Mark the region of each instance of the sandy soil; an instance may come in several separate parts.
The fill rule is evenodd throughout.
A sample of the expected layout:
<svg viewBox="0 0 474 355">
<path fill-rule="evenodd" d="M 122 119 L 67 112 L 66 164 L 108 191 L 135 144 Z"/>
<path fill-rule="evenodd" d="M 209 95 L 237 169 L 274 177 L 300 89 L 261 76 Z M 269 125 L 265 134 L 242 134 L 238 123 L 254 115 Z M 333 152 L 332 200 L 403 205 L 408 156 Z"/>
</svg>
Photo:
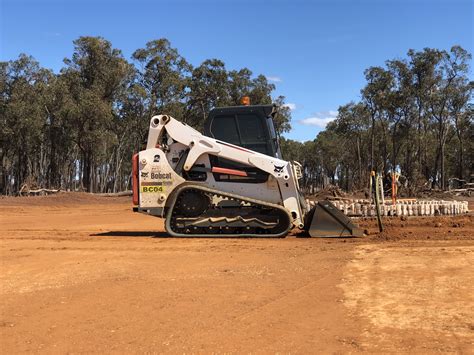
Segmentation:
<svg viewBox="0 0 474 355">
<path fill-rule="evenodd" d="M 132 213 L 129 199 L 97 197 L 84 194 L 61 194 L 48 197 L 0 198 L 0 348 L 2 353 L 33 352 L 51 353 L 76 352 L 210 352 L 311 353 L 384 352 L 427 353 L 444 352 L 471 353 L 474 346 L 474 216 L 397 219 L 386 221 L 386 231 L 379 235 L 372 220 L 358 221 L 370 235 L 356 239 L 313 239 L 290 236 L 284 239 L 167 239 L 160 219 Z"/>
</svg>

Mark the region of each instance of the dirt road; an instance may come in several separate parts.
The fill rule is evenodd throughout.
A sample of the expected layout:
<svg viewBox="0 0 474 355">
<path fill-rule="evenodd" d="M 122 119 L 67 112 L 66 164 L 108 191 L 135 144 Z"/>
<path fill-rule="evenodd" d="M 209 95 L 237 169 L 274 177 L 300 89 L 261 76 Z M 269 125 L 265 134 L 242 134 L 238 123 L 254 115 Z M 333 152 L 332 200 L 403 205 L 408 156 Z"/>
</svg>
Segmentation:
<svg viewBox="0 0 474 355">
<path fill-rule="evenodd" d="M 385 234 L 377 235 L 372 221 L 361 221 L 362 227 L 369 230 L 370 236 L 358 239 L 309 239 L 292 236 L 282 239 L 173 239 L 165 237 L 162 220 L 132 213 L 128 199 L 95 197 L 84 194 L 60 194 L 53 197 L 0 199 L 0 297 L 0 347 L 3 353 L 32 352 L 52 353 L 65 352 L 283 352 L 288 353 L 341 352 L 471 352 L 474 347 L 474 276 L 474 216 L 464 216 L 455 218 L 391 220 Z"/>
</svg>

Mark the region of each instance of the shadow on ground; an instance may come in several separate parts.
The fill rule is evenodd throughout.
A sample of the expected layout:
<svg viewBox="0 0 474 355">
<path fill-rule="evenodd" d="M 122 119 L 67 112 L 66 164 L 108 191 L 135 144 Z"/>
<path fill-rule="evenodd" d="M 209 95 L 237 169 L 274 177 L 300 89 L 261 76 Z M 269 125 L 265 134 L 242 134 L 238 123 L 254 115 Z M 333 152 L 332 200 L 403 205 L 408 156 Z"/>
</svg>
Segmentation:
<svg viewBox="0 0 474 355">
<path fill-rule="evenodd" d="M 136 237 L 159 238 L 175 238 L 173 239 L 182 238 L 187 239 L 192 238 L 197 239 L 201 238 L 202 239 L 210 238 L 215 239 L 274 239 L 297 238 L 310 239 L 311 237 L 307 233 L 298 231 L 296 232 L 294 231 L 283 237 L 266 237 L 263 235 L 257 235 L 253 237 L 242 237 L 237 234 L 234 236 L 214 236 L 210 237 L 204 234 L 190 237 L 171 237 L 168 233 L 161 231 L 109 231 L 107 232 L 90 234 L 90 236 L 95 237 Z M 328 239 L 347 240 L 347 239 L 356 240 L 360 238 L 356 237 L 328 237 L 326 238 L 316 238 L 319 239 Z"/>
<path fill-rule="evenodd" d="M 107 232 L 91 234 L 90 235 L 90 236 L 113 237 L 140 237 L 161 238 L 171 238 L 171 236 L 165 232 L 147 231 L 111 231 Z"/>
<path fill-rule="evenodd" d="M 237 234 L 234 236 L 209 236 L 204 234 L 200 235 L 185 237 L 171 237 L 168 233 L 164 232 L 148 231 L 109 231 L 107 232 L 90 234 L 90 236 L 95 237 L 137 237 L 160 238 L 173 238 L 175 239 L 180 238 L 187 239 L 191 238 L 198 239 L 205 239 L 209 238 L 216 239 L 281 239 L 286 237 L 266 237 L 263 235 L 257 235 L 253 237 L 242 237 Z M 305 238 L 308 236 L 302 234 L 300 235 L 291 235 L 294 237 L 301 238 L 299 237 Z M 289 237 L 290 235 L 286 236 Z"/>
</svg>

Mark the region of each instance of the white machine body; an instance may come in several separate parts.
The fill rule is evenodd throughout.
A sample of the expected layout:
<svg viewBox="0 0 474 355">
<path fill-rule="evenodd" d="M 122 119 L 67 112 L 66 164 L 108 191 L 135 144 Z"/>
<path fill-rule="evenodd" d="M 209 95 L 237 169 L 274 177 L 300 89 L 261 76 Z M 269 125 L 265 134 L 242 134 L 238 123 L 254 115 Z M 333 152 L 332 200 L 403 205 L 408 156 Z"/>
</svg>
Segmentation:
<svg viewBox="0 0 474 355">
<path fill-rule="evenodd" d="M 296 163 L 292 163 L 211 138 L 203 135 L 189 126 L 167 115 L 158 115 L 151 118 L 146 149 L 138 153 L 138 204 L 141 211 L 154 215 L 164 217 L 165 210 L 170 194 L 180 185 L 187 181 L 176 172 L 176 167 L 184 152 L 189 151 L 182 167 L 183 171 L 189 171 L 196 165 L 203 166 L 207 175 L 205 181 L 193 182 L 213 189 L 283 206 L 291 216 L 293 225 L 302 229 L 304 225 L 303 218 L 308 211 L 299 192 L 298 175 L 301 176 L 301 166 Z M 263 183 L 244 184 L 237 182 L 224 182 L 215 180 L 209 158 L 212 155 L 259 169 L 269 174 L 268 180 Z"/>
</svg>

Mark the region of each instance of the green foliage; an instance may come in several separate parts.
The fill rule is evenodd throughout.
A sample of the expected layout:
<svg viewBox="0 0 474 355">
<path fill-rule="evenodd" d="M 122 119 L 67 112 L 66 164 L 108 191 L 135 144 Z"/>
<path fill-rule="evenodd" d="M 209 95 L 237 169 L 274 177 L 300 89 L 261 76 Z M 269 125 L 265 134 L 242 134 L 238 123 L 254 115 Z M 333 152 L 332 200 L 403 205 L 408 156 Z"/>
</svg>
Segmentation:
<svg viewBox="0 0 474 355">
<path fill-rule="evenodd" d="M 468 79 L 470 54 L 459 46 L 454 46 L 449 52 L 426 48 L 419 52 L 412 50 L 408 51 L 407 59 L 388 60 L 384 67 L 371 67 L 365 71 L 366 85 L 361 89 L 362 99 L 360 103 L 351 103 L 339 107 L 337 119 L 329 124 L 324 131 L 319 134 L 314 142 L 317 156 L 314 169 L 313 183 L 320 184 L 325 178 L 347 189 L 365 187 L 369 170 L 375 169 L 384 174 L 388 174 L 394 170 L 399 171 L 407 179 L 410 192 L 415 192 L 418 188 L 433 187 L 446 188 L 449 177 L 469 180 L 473 173 L 473 122 L 472 95 L 474 91 L 474 83 Z M 295 145 L 285 141 L 284 147 L 291 155 Z"/>
<path fill-rule="evenodd" d="M 47 116 L 44 108 L 44 104 L 49 82 L 52 78 L 52 73 L 47 70 L 40 68 L 38 63 L 32 57 L 21 54 L 17 60 L 2 64 L 1 84 L 2 88 L 2 98 L 1 109 L 2 113 L 1 148 L 2 169 L 1 174 L 2 180 L 1 189 L 18 189 L 21 182 L 33 179 L 32 172 L 37 169 L 42 162 L 40 154 L 44 148 L 45 128 L 47 121 Z"/>
<path fill-rule="evenodd" d="M 285 96 L 278 96 L 274 102 L 279 108 L 274 120 L 275 129 L 278 134 L 281 134 L 285 132 L 289 132 L 291 129 L 291 123 L 290 125 L 291 117 L 291 111 L 289 107 L 285 106 Z"/>
<path fill-rule="evenodd" d="M 190 92 L 189 93 L 189 112 L 186 117 L 185 121 L 194 127 L 201 128 L 210 110 L 215 107 L 224 106 L 228 105 L 230 101 L 228 75 L 224 63 L 217 59 L 210 59 L 204 61 L 200 66 L 195 68 L 189 81 Z"/>
<path fill-rule="evenodd" d="M 100 37 L 81 37 L 74 42 L 74 52 L 71 59 L 64 59 L 66 66 L 61 72 L 69 97 L 66 115 L 73 129 L 73 141 L 80 150 L 79 160 L 82 168 L 81 181 L 85 190 L 93 192 L 98 181 L 98 175 L 96 169 L 98 163 L 105 160 L 108 155 L 107 146 L 117 144 L 116 136 L 110 131 L 115 127 L 117 114 L 116 103 L 121 97 L 132 75 L 132 68 L 123 57 L 120 50 L 113 48 L 110 42 Z"/>
<path fill-rule="evenodd" d="M 278 135 L 291 131 L 291 114 L 283 96 L 272 98 L 275 87 L 262 75 L 255 75 L 247 68 L 228 70 L 220 59 L 207 59 L 194 68 L 166 39 L 153 40 L 133 53 L 131 65 L 107 39 L 99 37 L 81 37 L 74 41 L 74 50 L 58 75 L 44 68 L 30 56 L 22 54 L 15 60 L 0 63 L 0 191 L 4 194 L 15 194 L 23 184 L 95 191 L 119 191 L 130 187 L 130 156 L 144 147 L 148 131 L 149 120 L 153 115 L 163 113 L 172 115 L 197 129 L 201 128 L 210 110 L 216 107 L 238 105 L 242 96 L 249 96 L 253 105 L 275 103 L 280 107 L 274 121 Z M 329 183 L 337 184 L 347 189 L 364 188 L 370 168 L 387 174 L 396 169 L 405 176 L 412 191 L 423 186 L 446 188 L 449 178 L 469 179 L 473 172 L 474 163 L 473 82 L 468 78 L 471 55 L 461 47 L 455 46 L 449 51 L 426 48 L 420 51 L 408 50 L 407 57 L 387 61 L 384 66 L 370 67 L 364 72 L 367 83 L 361 90 L 361 101 L 339 106 L 338 115 L 313 141 L 303 143 L 281 138 L 283 159 L 300 161 L 303 168 L 302 186 L 309 191 Z"/>
<path fill-rule="evenodd" d="M 191 65 L 180 55 L 176 49 L 171 47 L 169 41 L 165 39 L 158 39 L 160 40 L 151 41 L 146 44 L 146 48 L 136 50 L 131 57 L 138 62 L 137 79 L 137 83 L 142 90 L 144 101 L 146 116 L 150 117 L 157 112 L 166 112 L 172 116 L 181 117 L 184 113 L 186 94 L 187 78 L 192 69 Z"/>
<path fill-rule="evenodd" d="M 212 108 L 222 106 L 239 105 L 242 96 L 249 95 L 253 104 L 272 104 L 272 91 L 276 88 L 262 75 L 256 76 L 247 68 L 229 71 L 220 59 L 208 59 L 194 69 L 166 39 L 152 40 L 132 54 L 133 64 L 129 63 L 111 43 L 102 37 L 80 37 L 74 42 L 74 51 L 69 58 L 64 59 L 65 65 L 57 75 L 41 67 L 33 58 L 23 54 L 16 60 L 0 63 L 0 156 L 2 163 L 0 174 L 0 193 L 5 194 L 17 193 L 23 184 L 93 191 L 115 191 L 130 188 L 130 156 L 144 147 L 150 118 L 156 114 L 169 114 L 199 129 Z M 290 112 L 283 108 L 276 122 L 279 132 L 289 130 Z M 276 102 L 283 105 L 284 97 L 278 97 Z"/>
</svg>

